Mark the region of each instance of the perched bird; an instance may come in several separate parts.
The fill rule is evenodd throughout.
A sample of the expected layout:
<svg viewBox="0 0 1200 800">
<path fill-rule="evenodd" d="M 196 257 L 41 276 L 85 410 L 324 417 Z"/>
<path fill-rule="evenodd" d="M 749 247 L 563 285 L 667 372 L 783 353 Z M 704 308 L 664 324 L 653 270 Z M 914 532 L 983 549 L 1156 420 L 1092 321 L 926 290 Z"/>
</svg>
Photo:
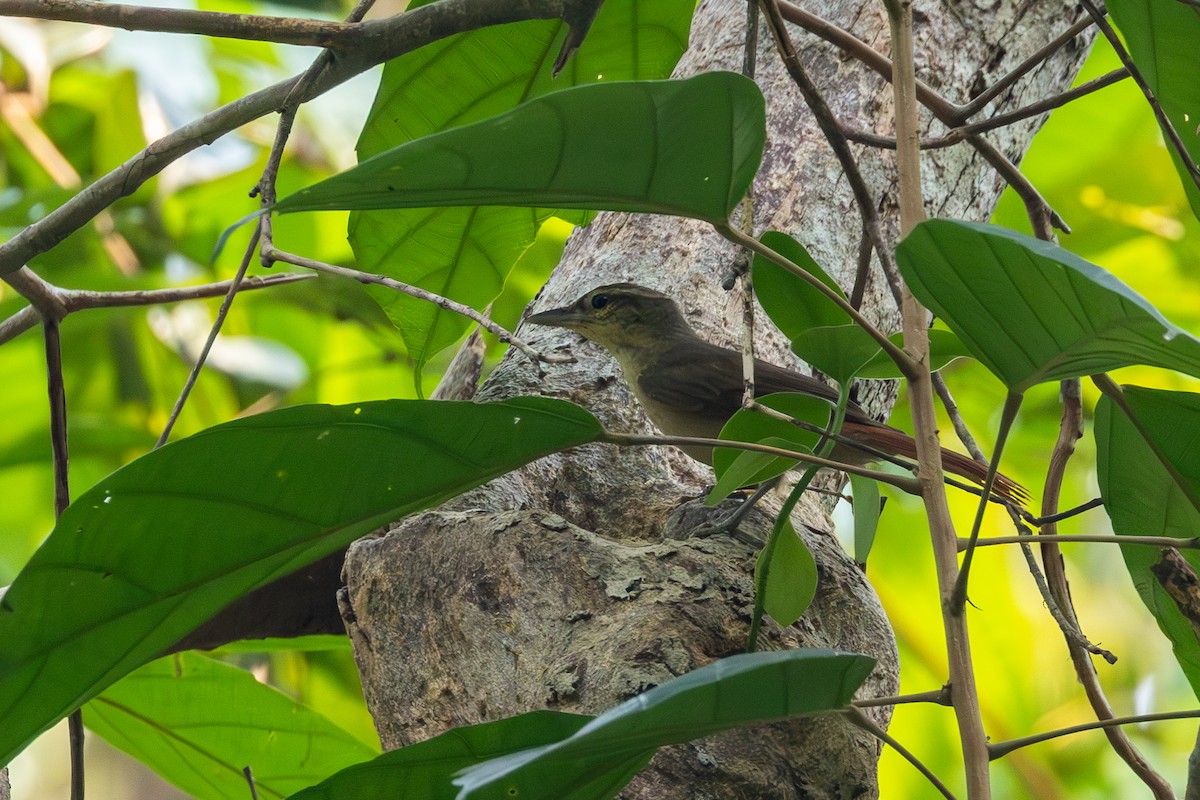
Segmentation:
<svg viewBox="0 0 1200 800">
<path fill-rule="evenodd" d="M 654 424 L 667 435 L 716 438 L 727 421 L 741 406 L 744 389 L 741 353 L 709 343 L 696 334 L 670 296 L 630 283 L 617 283 L 591 290 L 569 306 L 530 315 L 531 323 L 570 329 L 606 348 L 617 359 L 632 390 Z M 877 451 L 915 459 L 917 442 L 904 432 L 876 421 L 852 401 L 846 412 L 842 435 Z M 779 392 L 803 393 L 836 402 L 837 392 L 817 379 L 755 359 L 754 377 L 756 397 Z M 986 475 L 986 466 L 962 455 L 942 449 L 944 469 L 981 485 Z M 1020 504 L 1028 496 L 1023 487 L 1005 476 L 998 474 L 992 490 L 997 497 Z M 845 462 L 861 464 L 878 459 L 851 446 L 836 446 L 833 457 Z M 681 449 L 697 460 L 711 464 L 712 448 L 686 445 Z"/>
</svg>

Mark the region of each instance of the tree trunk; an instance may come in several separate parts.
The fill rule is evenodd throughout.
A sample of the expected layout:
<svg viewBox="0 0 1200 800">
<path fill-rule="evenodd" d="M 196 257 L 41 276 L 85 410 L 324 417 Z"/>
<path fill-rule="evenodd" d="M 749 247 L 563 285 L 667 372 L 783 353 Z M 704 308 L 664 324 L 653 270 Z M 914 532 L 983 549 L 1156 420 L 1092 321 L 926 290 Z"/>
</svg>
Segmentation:
<svg viewBox="0 0 1200 800">
<path fill-rule="evenodd" d="M 544 707 L 595 714 L 662 682 L 744 649 L 753 597 L 754 550 L 733 538 L 687 539 L 689 529 L 707 513 L 693 502 L 711 481 L 711 471 L 671 448 L 590 446 L 538 462 L 351 548 L 345 570 L 354 622 L 348 622 L 370 706 L 385 747 L 397 747 L 462 726 Z M 879 743 L 839 718 L 821 718 L 738 731 L 663 750 L 624 793 L 627 798 L 842 798 L 875 796 Z M 594 286 L 627 279 L 678 297 L 695 327 L 714 342 L 736 346 L 741 336 L 740 301 L 720 286 L 740 254 L 703 224 L 669 218 L 612 213 L 577 232 L 534 309 L 563 305 Z M 863 226 L 844 175 L 782 66 L 765 27 L 760 34 L 757 79 L 768 100 L 768 145 L 752 195 L 754 232 L 777 228 L 800 238 L 823 267 L 849 288 L 855 272 Z M 917 28 L 920 76 L 955 101 L 1002 74 L 1074 21 L 1077 11 L 1065 0 L 1032 3 L 946 4 L 921 9 Z M 887 618 L 865 576 L 834 540 L 825 507 L 813 500 L 799 511 L 803 535 L 819 565 L 818 598 L 799 623 L 787 629 L 765 628 L 763 647 L 828 647 L 871 654 L 879 663 L 861 693 L 875 697 L 897 693 L 897 653 Z M 592 410 L 613 430 L 651 430 L 611 357 L 564 330 L 529 327 L 520 334 L 541 350 L 571 352 L 576 363 L 551 366 L 541 381 L 523 356 L 507 357 L 480 390 L 480 400 L 535 394 L 568 398 Z M 842 124 L 890 135 L 891 87 L 853 60 L 793 28 L 802 61 Z M 969 145 L 925 154 L 927 208 L 939 215 L 986 220 L 1004 184 Z M 742 67 L 745 0 L 701 2 L 679 75 Z M 1086 48 L 1067 46 L 1000 100 L 1008 108 L 1060 91 L 1072 80 Z M 883 50 L 888 27 L 881 3 L 821 1 L 811 9 Z M 891 152 L 854 148 L 884 221 L 885 237 L 894 242 L 897 220 Z M 862 305 L 867 316 L 894 331 L 899 315 L 878 269 L 874 270 Z M 776 363 L 800 367 L 762 316 L 754 334 L 757 354 Z M 1003 152 L 1018 159 L 1037 125 L 1028 123 L 987 136 Z M 871 412 L 885 413 L 894 391 L 888 383 L 862 387 L 857 397 Z M 742 528 L 763 532 L 768 515 L 758 512 Z M 886 726 L 889 710 L 874 709 L 875 720 Z"/>
</svg>

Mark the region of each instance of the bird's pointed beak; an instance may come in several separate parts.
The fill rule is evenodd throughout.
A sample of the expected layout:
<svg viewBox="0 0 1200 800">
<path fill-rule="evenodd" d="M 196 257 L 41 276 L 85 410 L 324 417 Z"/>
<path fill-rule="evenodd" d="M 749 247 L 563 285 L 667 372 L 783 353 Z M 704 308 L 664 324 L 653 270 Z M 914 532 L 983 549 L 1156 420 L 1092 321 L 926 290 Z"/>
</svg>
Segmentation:
<svg viewBox="0 0 1200 800">
<path fill-rule="evenodd" d="M 576 328 L 583 322 L 582 315 L 573 307 L 568 306 L 544 311 L 530 316 L 526 321 L 535 324 L 554 327 L 569 328 Z"/>
</svg>

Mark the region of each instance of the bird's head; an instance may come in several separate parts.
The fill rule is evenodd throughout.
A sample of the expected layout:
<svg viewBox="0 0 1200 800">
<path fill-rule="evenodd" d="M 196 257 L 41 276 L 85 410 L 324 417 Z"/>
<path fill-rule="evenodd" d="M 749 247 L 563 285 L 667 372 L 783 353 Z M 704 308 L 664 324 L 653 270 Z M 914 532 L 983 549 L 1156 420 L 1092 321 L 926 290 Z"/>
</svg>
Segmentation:
<svg viewBox="0 0 1200 800">
<path fill-rule="evenodd" d="M 538 313 L 529 317 L 530 323 L 571 329 L 615 353 L 630 349 L 654 347 L 678 335 L 694 335 L 674 300 L 660 292 L 630 283 L 619 283 L 599 287 L 588 292 L 571 305 Z"/>
</svg>

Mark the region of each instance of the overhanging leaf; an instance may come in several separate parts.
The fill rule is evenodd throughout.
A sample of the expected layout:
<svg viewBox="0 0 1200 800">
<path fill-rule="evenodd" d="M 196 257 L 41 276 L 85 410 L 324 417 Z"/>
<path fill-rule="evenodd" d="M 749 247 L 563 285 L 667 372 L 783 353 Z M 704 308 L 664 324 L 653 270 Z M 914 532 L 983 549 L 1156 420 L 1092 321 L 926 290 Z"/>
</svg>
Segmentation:
<svg viewBox="0 0 1200 800">
<path fill-rule="evenodd" d="M 854 559 L 861 565 L 865 565 L 874 542 L 881 510 L 881 497 L 878 482 L 872 479 L 852 474 L 848 478 L 852 489 L 853 501 Z"/>
<path fill-rule="evenodd" d="M 321 714 L 257 680 L 249 672 L 194 653 L 184 653 L 150 662 L 115 684 L 84 706 L 84 723 L 111 744 L 133 756 L 166 779 L 196 798 L 244 798 L 247 790 L 243 767 L 251 765 L 259 798 L 280 798 L 330 776 L 336 771 L 377 755 L 378 751 L 349 734 Z"/>
<path fill-rule="evenodd" d="M 0 602 L 0 763 L 5 763 L 33 737 L 106 686 L 157 655 L 236 598 L 344 546 L 382 524 L 440 502 L 550 452 L 594 440 L 603 431 L 594 417 L 573 404 L 541 398 L 519 398 L 493 404 L 405 401 L 386 401 L 347 406 L 299 406 L 229 422 L 152 452 L 110 475 L 72 504 Z"/>
<path fill-rule="evenodd" d="M 557 78 L 551 78 L 550 67 L 566 32 L 560 20 L 532 20 L 506 25 L 485 27 L 443 39 L 388 62 L 357 147 L 359 160 L 365 160 L 399 144 L 504 113 L 530 99 L 588 82 L 667 78 L 685 48 L 695 0 L 607 0 L 595 20 L 582 47 Z M 587 220 L 586 213 L 527 208 L 473 206 L 447 209 L 383 209 L 354 212 L 348 232 L 360 268 L 418 286 L 482 310 L 497 296 L 515 262 L 533 241 L 542 223 L 555 212 L 579 224 Z M 470 322 L 431 304 L 379 286 L 369 289 L 399 327 L 418 374 L 426 359 L 461 336 Z"/>
<path fill-rule="evenodd" d="M 1133 364 L 1149 364 L 1200 376 L 1200 340 L 1166 320 L 1149 302 L 1104 270 L 1056 246 L 999 227 L 948 220 L 929 220 L 917 226 L 899 245 L 896 258 L 902 274 L 915 296 L 958 334 L 964 345 L 1017 395 L 1039 383 L 1093 374 Z"/>
<path fill-rule="evenodd" d="M 764 100 L 755 83 L 735 73 L 713 72 L 686 80 L 613 83 L 582 86 L 534 99 L 500 116 L 426 137 L 389 150 L 353 168 L 281 200 L 273 209 L 280 213 L 328 209 L 406 208 L 430 206 L 496 205 L 622 210 L 685 216 L 722 223 L 744 195 L 758 167 L 765 136 Z"/>
<path fill-rule="evenodd" d="M 490 761 L 468 770 L 455 781 L 462 788 L 457 798 L 519 797 L 525 800 L 552 800 L 582 779 L 626 756 L 662 746 L 684 742 L 736 726 L 834 710 L 845 706 L 874 666 L 874 660 L 864 655 L 814 649 L 736 655 L 726 658 L 641 694 L 602 715 L 562 742 Z"/>
<path fill-rule="evenodd" d="M 1102 498 L 1113 528 L 1117 535 L 1191 537 L 1200 529 L 1200 513 L 1196 498 L 1200 498 L 1200 395 L 1125 386 L 1124 399 L 1136 416 L 1133 421 L 1106 396 L 1101 398 L 1096 410 L 1097 475 Z M 1200 644 L 1191 625 L 1149 569 L 1159 558 L 1159 548 L 1140 545 L 1121 546 L 1122 554 L 1139 595 L 1173 645 L 1174 652 L 1195 693 L 1200 697 Z M 1200 570 L 1200 557 L 1195 550 L 1179 550 L 1193 569 Z"/>
</svg>

